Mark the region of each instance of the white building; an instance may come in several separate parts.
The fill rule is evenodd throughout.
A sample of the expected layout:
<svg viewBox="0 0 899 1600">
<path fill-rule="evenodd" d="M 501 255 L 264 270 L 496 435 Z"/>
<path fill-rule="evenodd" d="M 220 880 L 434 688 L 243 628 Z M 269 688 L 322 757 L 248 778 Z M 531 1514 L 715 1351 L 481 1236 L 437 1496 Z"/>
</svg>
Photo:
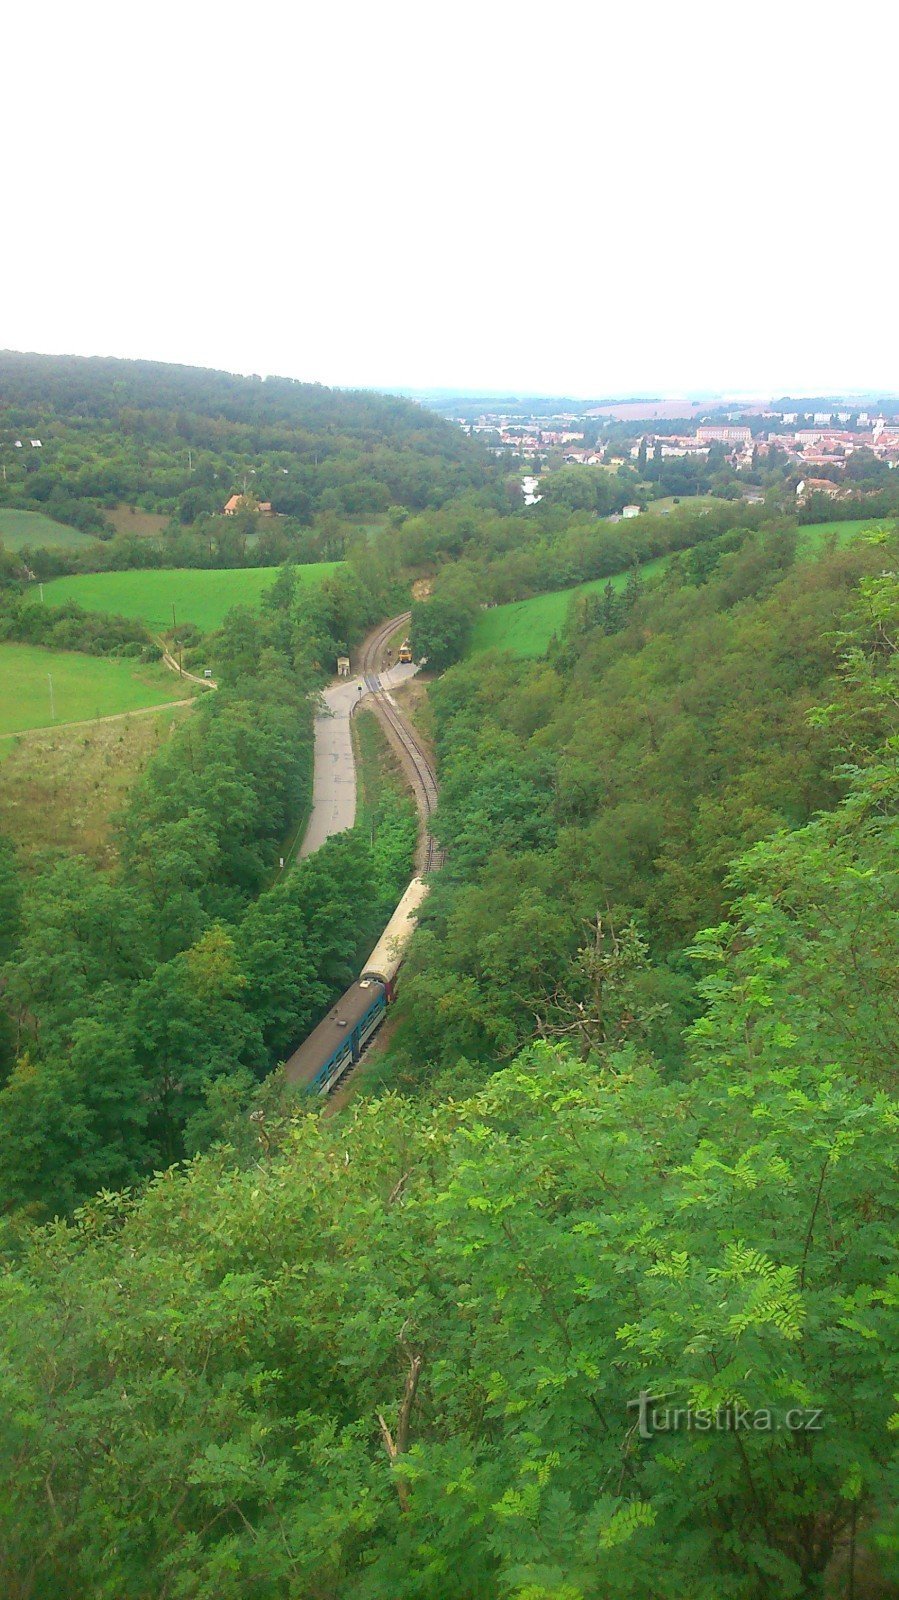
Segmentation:
<svg viewBox="0 0 899 1600">
<path fill-rule="evenodd" d="M 719 425 L 709 425 L 698 428 L 696 434 L 697 441 L 703 443 L 719 443 L 736 444 L 749 442 L 752 436 L 750 428 L 745 426 Z"/>
</svg>

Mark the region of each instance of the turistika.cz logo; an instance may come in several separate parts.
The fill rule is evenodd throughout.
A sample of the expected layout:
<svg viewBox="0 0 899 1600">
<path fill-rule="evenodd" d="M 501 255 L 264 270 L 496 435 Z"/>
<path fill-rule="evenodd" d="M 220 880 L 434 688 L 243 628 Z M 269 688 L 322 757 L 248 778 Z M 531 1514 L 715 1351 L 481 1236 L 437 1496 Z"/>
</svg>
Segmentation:
<svg viewBox="0 0 899 1600">
<path fill-rule="evenodd" d="M 648 1391 L 640 1391 L 637 1398 L 628 1402 L 628 1409 L 637 1409 L 637 1430 L 641 1438 L 650 1440 L 656 1433 L 686 1431 L 707 1432 L 711 1431 L 771 1433 L 783 1430 L 807 1433 L 821 1431 L 824 1426 L 822 1408 L 794 1408 L 784 1411 L 766 1407 L 754 1408 L 732 1403 L 714 1410 L 684 1406 L 671 1406 L 664 1404 L 664 1396 L 655 1396 Z"/>
</svg>

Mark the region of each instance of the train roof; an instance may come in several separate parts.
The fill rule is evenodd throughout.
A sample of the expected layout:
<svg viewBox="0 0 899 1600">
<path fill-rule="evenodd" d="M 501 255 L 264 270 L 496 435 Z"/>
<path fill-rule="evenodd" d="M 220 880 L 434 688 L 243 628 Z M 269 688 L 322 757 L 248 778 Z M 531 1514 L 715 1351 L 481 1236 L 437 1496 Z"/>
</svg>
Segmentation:
<svg viewBox="0 0 899 1600">
<path fill-rule="evenodd" d="M 395 975 L 417 921 L 417 912 L 430 889 L 421 877 L 412 879 L 363 969 L 362 977 L 376 977 L 388 984 Z"/>
<path fill-rule="evenodd" d="M 302 1084 L 311 1082 L 317 1072 L 352 1032 L 381 994 L 381 985 L 375 980 L 363 978 L 352 985 L 329 1011 L 326 1016 L 284 1064 L 284 1073 L 289 1082 Z"/>
</svg>

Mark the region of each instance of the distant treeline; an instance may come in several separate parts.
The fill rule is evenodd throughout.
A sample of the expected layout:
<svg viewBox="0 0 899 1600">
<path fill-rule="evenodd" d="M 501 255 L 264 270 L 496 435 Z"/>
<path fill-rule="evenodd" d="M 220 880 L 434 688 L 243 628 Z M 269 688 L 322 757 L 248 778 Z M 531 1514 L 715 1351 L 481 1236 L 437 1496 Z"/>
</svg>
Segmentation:
<svg viewBox="0 0 899 1600">
<path fill-rule="evenodd" d="M 139 621 L 118 615 L 88 611 L 71 601 L 58 605 L 42 604 L 8 595 L 0 601 L 0 640 L 32 644 L 96 655 L 117 655 L 140 656 L 144 659 L 158 659 L 161 652 L 151 641 L 146 629 Z"/>
</svg>

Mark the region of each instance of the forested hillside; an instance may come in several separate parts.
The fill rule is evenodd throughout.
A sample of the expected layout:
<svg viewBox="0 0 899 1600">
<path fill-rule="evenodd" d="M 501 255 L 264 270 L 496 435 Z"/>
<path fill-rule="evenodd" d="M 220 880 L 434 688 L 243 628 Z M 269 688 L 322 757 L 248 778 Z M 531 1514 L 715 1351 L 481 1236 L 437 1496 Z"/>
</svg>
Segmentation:
<svg viewBox="0 0 899 1600">
<path fill-rule="evenodd" d="M 567 868 L 572 906 L 609 917 L 595 897 L 607 879 L 618 941 L 569 962 L 570 1019 L 590 1027 L 529 1046 L 471 1097 L 359 1102 L 349 1116 L 322 1120 L 261 1105 L 255 1121 L 234 1118 L 229 1145 L 159 1179 L 143 1197 L 108 1195 L 86 1204 L 72 1228 L 8 1229 L 1 1369 L 5 1592 L 30 1597 L 179 1595 L 331 1600 L 810 1600 L 892 1594 L 899 1579 L 895 1392 L 899 1384 L 899 1191 L 895 1180 L 899 587 L 892 548 L 796 570 L 758 547 L 721 562 L 721 572 L 699 591 L 686 582 L 638 605 L 619 634 L 583 640 L 576 659 L 528 669 L 530 690 L 488 721 L 480 754 L 489 776 L 466 812 L 451 767 L 446 829 L 474 888 L 451 890 L 455 905 L 486 892 L 487 864 L 510 905 L 493 904 L 493 937 L 469 914 L 476 959 L 464 980 L 433 988 L 433 1034 L 452 1034 L 489 981 L 492 1012 L 545 969 L 555 979 L 556 943 L 546 933 L 553 911 L 544 882 Z M 632 984 L 642 967 L 621 915 L 631 905 L 661 948 L 712 911 L 716 923 L 694 940 L 701 1009 L 676 1072 L 648 1048 Z M 661 870 L 680 886 L 670 920 L 658 919 L 652 816 L 632 825 L 654 773 L 661 808 L 676 745 L 683 773 L 665 820 L 676 848 Z M 464 668 L 441 684 L 444 741 L 454 718 L 476 739 L 481 712 Z M 701 829 L 685 838 L 692 815 L 720 806 L 722 841 L 764 835 L 727 873 Z M 594 681 L 617 686 L 607 732 L 586 691 Z M 614 849 L 591 820 L 597 784 L 607 785 Z M 587 763 L 567 697 L 578 694 L 591 741 Z M 690 633 L 693 668 L 671 641 L 672 616 Z M 514 1013 L 494 1033 L 511 1056 L 517 1043 Z M 572 916 L 558 888 L 551 933 Z M 650 708 L 618 715 L 629 691 Z"/>
<path fill-rule="evenodd" d="M 262 379 L 150 362 L 31 355 L 0 351 L 0 458 L 5 472 L 0 487 L 0 507 L 41 512 L 64 524 L 111 539 L 115 507 L 132 505 L 170 520 L 178 527 L 196 527 L 208 546 L 211 534 L 205 519 L 219 515 L 233 493 L 246 497 L 249 518 L 256 503 L 266 502 L 289 523 L 245 526 L 282 560 L 288 552 L 284 541 L 323 512 L 339 517 L 383 515 L 390 506 L 437 507 L 452 495 L 487 482 L 493 469 L 486 454 L 460 431 L 413 402 L 372 393 L 336 390 L 276 377 Z M 139 548 L 118 564 L 134 564 L 141 558 Z M 77 554 L 68 550 L 68 565 L 76 564 Z"/>
<path fill-rule="evenodd" d="M 481 654 L 449 671 L 431 691 L 443 786 L 437 827 L 449 857 L 403 985 L 402 1081 L 419 1085 L 439 1070 L 448 1089 L 462 1057 L 476 1078 L 535 1037 L 568 1038 L 587 1054 L 596 1038 L 648 1038 L 672 1071 L 682 1070 L 681 1028 L 696 1014 L 698 972 L 686 953 L 699 929 L 720 919 L 730 901 L 729 864 L 745 847 L 779 829 L 799 827 L 842 795 L 846 734 L 811 713 L 836 693 L 840 635 L 859 579 L 884 567 L 884 546 L 862 542 L 797 560 L 795 534 L 745 531 L 706 542 L 671 562 L 662 578 L 642 594 L 638 578 L 624 594 L 596 592 L 574 605 L 565 634 L 543 663 Z M 597 986 L 616 974 L 625 982 L 623 997 L 582 1028 L 579 1021 Z"/>
<path fill-rule="evenodd" d="M 0 644 L 49 661 L 48 649 L 164 673 L 163 647 L 218 684 L 160 733 L 120 789 L 113 846 L 97 857 L 0 844 L 0 1591 L 18 1600 L 877 1600 L 899 1593 L 896 1124 L 899 531 L 893 526 L 800 527 L 781 505 L 703 502 L 616 523 L 602 517 L 625 487 L 570 477 L 531 508 L 475 443 L 402 400 L 146 364 L 0 356 L 0 504 L 101 534 L 81 550 L 0 552 Z M 292 858 L 311 801 L 314 694 L 368 629 L 411 604 L 413 646 L 429 670 L 411 689 L 440 766 L 436 831 L 445 852 L 401 974 L 397 1001 L 344 1106 L 311 1104 L 277 1069 L 357 973 L 411 872 L 416 822 L 363 717 L 358 825 L 301 862 Z M 484 625 L 539 595 L 555 619 L 531 654 L 484 648 Z M 109 568 L 62 589 L 35 583 L 64 567 Z M 143 532 L 112 532 L 132 503 L 150 520 Z M 14 830 L 24 786 L 4 810 Z"/>
<path fill-rule="evenodd" d="M 134 1184 L 215 1139 L 221 1110 L 247 1104 L 258 1083 L 296 1046 L 348 984 L 400 895 L 410 872 L 416 834 L 408 802 L 398 798 L 374 824 L 333 840 L 316 857 L 279 872 L 307 818 L 311 795 L 313 694 L 338 637 L 355 639 L 389 601 L 389 590 L 342 573 L 313 593 L 297 585 L 295 568 L 283 569 L 258 614 L 235 607 L 212 642 L 219 685 L 171 735 L 135 784 L 118 823 L 119 870 L 105 873 L 83 858 L 52 854 L 27 876 L 10 847 L 0 852 L 0 961 L 5 964 L 0 1037 L 0 1209 L 37 1219 L 67 1213 L 99 1189 Z"/>
</svg>

